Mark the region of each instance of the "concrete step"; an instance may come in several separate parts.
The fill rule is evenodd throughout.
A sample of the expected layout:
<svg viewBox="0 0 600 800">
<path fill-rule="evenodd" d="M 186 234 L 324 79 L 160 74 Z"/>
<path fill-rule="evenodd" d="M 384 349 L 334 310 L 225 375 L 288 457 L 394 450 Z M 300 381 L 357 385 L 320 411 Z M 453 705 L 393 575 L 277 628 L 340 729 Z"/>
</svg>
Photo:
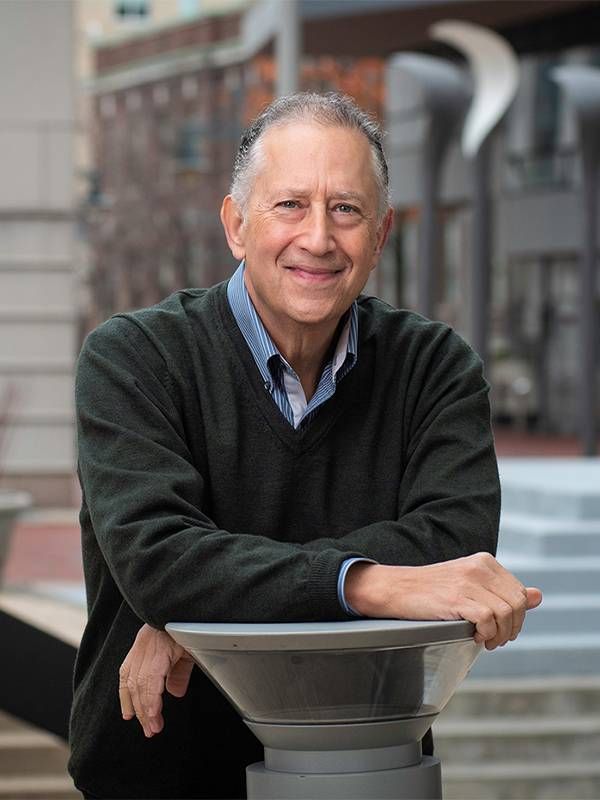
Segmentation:
<svg viewBox="0 0 600 800">
<path fill-rule="evenodd" d="M 555 800 L 598 800 L 600 796 L 600 674 L 586 676 L 570 675 L 559 676 L 479 679 L 469 676 L 461 685 L 434 725 L 436 752 L 442 759 L 444 800 L 529 800 L 547 798 Z"/>
<path fill-rule="evenodd" d="M 19 731 L 24 729 L 24 723 L 20 720 L 11 715 L 4 712 L 0 710 L 0 732 L 13 731 Z"/>
<path fill-rule="evenodd" d="M 600 760 L 580 761 L 574 766 L 561 760 L 553 763 L 545 760 L 537 762 L 532 761 L 516 763 L 511 762 L 448 764 L 442 766 L 443 789 L 444 800 L 531 800 L 535 798 L 547 800 L 598 800 L 600 796 Z"/>
<path fill-rule="evenodd" d="M 0 776 L 37 773 L 66 772 L 68 757 L 68 749 L 65 744 L 55 737 L 41 731 L 25 730 L 0 731 Z"/>
<path fill-rule="evenodd" d="M 600 676 L 553 677 L 510 679 L 482 679 L 468 678 L 463 682 L 440 715 L 440 721 L 448 721 L 454 718 L 472 717 L 477 718 L 509 716 L 546 716 L 553 717 L 583 714 L 600 714 Z"/>
<path fill-rule="evenodd" d="M 51 774 L 46 775 L 22 776 L 8 776 L 0 775 L 0 799 L 5 800 L 81 800 L 82 796 L 75 788 L 70 777 Z"/>
<path fill-rule="evenodd" d="M 41 590 L 35 585 L 24 588 L 7 588 L 0 592 L 0 609 L 76 647 L 79 646 L 86 621 L 86 608 L 69 602 L 65 602 L 62 597 L 58 599 L 50 595 L 48 590 L 44 591 L 46 584 L 42 584 Z"/>
<path fill-rule="evenodd" d="M 59 738 L 35 728 L 8 714 L 0 711 L 0 800 L 68 800 L 81 797 L 80 793 L 76 791 L 66 769 L 69 753 L 67 745 Z"/>
<path fill-rule="evenodd" d="M 536 459 L 522 458 L 508 458 L 499 460 L 499 469 L 502 488 L 502 504 L 505 512 L 513 514 L 526 514 L 559 519 L 600 520 L 600 458 L 583 459 L 575 458 Z"/>
<path fill-rule="evenodd" d="M 559 675 L 600 675 L 600 633 L 567 633 L 547 634 L 529 633 L 525 631 L 513 642 L 492 652 L 483 651 L 475 663 L 470 673 L 473 678 L 521 677 Z"/>
<path fill-rule="evenodd" d="M 464 718 L 439 719 L 434 725 L 434 737 L 436 744 L 436 754 L 444 764 L 467 763 L 489 763 L 498 761 L 525 762 L 535 761 L 564 762 L 596 761 L 600 763 L 600 714 L 589 715 L 551 717 L 547 716 Z"/>
<path fill-rule="evenodd" d="M 514 574 L 527 586 L 539 586 L 547 595 L 551 593 L 600 593 L 600 556 L 588 556 L 584 557 L 527 555 L 507 549 L 502 541 L 498 553 L 498 559 L 508 570 Z"/>
<path fill-rule="evenodd" d="M 554 518 L 536 515 L 532 513 L 519 513 L 503 511 L 500 523 L 499 541 L 503 552 L 513 552 L 520 555 L 555 556 L 571 556 L 575 554 L 579 557 L 587 556 L 600 558 L 600 519 L 574 519 Z"/>
</svg>

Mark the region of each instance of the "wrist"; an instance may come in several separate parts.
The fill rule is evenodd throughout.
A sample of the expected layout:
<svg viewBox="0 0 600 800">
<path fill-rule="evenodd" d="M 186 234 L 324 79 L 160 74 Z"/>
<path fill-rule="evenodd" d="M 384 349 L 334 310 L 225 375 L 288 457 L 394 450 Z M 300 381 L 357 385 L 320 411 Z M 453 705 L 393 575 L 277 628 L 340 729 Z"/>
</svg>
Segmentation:
<svg viewBox="0 0 600 800">
<path fill-rule="evenodd" d="M 361 616 L 374 618 L 381 615 L 382 601 L 381 591 L 379 588 L 381 571 L 387 568 L 377 564 L 360 562 L 352 565 L 348 570 L 345 582 L 345 597 L 348 604 Z"/>
<path fill-rule="evenodd" d="M 414 590 L 415 568 L 411 567 L 358 563 L 349 568 L 346 578 L 345 595 L 349 605 L 363 616 L 373 618 L 411 618 L 415 610 L 410 608 Z"/>
</svg>

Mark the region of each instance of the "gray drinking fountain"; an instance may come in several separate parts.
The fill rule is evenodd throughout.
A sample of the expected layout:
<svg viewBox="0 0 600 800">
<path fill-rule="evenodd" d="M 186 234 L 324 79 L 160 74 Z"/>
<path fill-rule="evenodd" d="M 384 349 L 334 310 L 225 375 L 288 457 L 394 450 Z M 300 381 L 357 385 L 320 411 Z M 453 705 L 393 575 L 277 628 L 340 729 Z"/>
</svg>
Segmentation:
<svg viewBox="0 0 600 800">
<path fill-rule="evenodd" d="M 246 767 L 248 800 L 386 799 L 409 800 L 442 798 L 440 760 L 422 754 L 421 739 L 467 673 L 482 647 L 473 641 L 474 626 L 467 621 L 427 622 L 387 620 L 359 620 L 336 623 L 256 624 L 220 624 L 172 623 L 167 626 L 168 633 L 193 656 L 194 660 L 226 696 L 265 748 L 264 761 Z"/>
</svg>

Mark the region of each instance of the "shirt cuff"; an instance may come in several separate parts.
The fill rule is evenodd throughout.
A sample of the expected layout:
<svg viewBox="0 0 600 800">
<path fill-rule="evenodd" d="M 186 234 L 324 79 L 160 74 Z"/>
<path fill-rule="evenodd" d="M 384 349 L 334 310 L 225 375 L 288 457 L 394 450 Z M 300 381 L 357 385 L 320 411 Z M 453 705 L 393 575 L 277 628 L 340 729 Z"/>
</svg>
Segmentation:
<svg viewBox="0 0 600 800">
<path fill-rule="evenodd" d="M 338 599 L 342 608 L 348 615 L 356 617 L 362 617 L 362 615 L 357 612 L 346 602 L 345 595 L 345 581 L 348 570 L 352 565 L 358 562 L 367 563 L 378 563 L 370 559 L 355 557 L 345 560 L 341 565 L 338 577 L 337 591 L 338 593 Z"/>
</svg>

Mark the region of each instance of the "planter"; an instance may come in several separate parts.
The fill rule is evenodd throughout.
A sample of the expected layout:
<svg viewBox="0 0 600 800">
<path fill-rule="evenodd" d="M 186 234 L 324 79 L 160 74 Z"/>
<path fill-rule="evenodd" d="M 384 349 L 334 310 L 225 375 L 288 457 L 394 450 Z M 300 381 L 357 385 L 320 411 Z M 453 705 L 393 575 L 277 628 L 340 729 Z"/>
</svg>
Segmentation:
<svg viewBox="0 0 600 800">
<path fill-rule="evenodd" d="M 18 516 L 26 509 L 30 507 L 32 503 L 32 498 L 28 493 L 23 491 L 0 489 L 0 589 L 2 586 L 4 569 L 9 549 L 12 532 Z"/>
</svg>

